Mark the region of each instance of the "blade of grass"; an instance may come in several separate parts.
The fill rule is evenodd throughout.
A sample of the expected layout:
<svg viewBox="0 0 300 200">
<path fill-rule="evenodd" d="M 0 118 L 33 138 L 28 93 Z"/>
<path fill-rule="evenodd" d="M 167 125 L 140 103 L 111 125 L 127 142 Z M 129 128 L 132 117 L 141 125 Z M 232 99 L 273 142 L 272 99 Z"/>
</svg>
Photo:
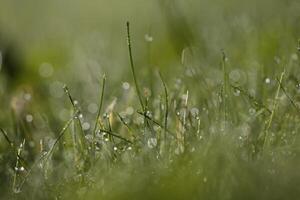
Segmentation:
<svg viewBox="0 0 300 200">
<path fill-rule="evenodd" d="M 11 148 L 17 156 L 17 157 L 20 161 L 26 170 L 27 170 L 28 165 L 24 158 L 18 154 L 15 146 L 14 142 L 11 141 L 8 136 L 5 130 L 1 128 L 0 127 L 0 131 L 4 137 L 6 141 L 7 141 Z"/>
<path fill-rule="evenodd" d="M 59 133 L 58 137 L 57 138 L 54 143 L 50 149 L 47 154 L 47 159 L 49 158 L 53 151 L 55 147 L 60 140 L 63 136 L 70 125 L 74 119 L 78 115 L 79 111 L 76 111 L 72 118 L 68 120 L 62 129 Z"/>
<path fill-rule="evenodd" d="M 105 87 L 106 77 L 107 76 L 103 75 L 102 82 L 102 89 L 100 93 L 99 104 L 99 105 L 96 118 L 95 121 L 94 129 L 93 130 L 92 147 L 93 156 L 95 156 L 95 144 L 96 132 L 98 124 L 98 121 L 100 117 L 102 107 L 103 103 L 104 93 Z"/>
<path fill-rule="evenodd" d="M 290 96 L 287 92 L 278 78 L 276 78 L 276 80 L 280 86 L 281 89 L 290 102 L 293 107 L 295 108 L 298 113 L 300 113 L 300 110 L 296 103 Z"/>
<path fill-rule="evenodd" d="M 260 110 L 262 108 L 265 109 L 270 115 L 271 113 L 271 111 L 267 106 L 260 102 L 254 97 L 245 90 L 238 86 L 231 85 L 232 88 L 237 90 L 241 92 L 241 94 L 248 98 L 248 99 L 252 105 L 256 107 L 257 109 L 257 106 Z"/>
<path fill-rule="evenodd" d="M 285 70 L 284 69 L 280 76 L 279 82 L 276 93 L 272 108 L 270 117 L 267 123 L 267 125 L 265 131 L 263 145 L 263 150 L 264 152 L 267 145 L 269 138 L 269 130 L 271 126 L 274 116 L 274 114 L 277 108 L 279 95 L 281 87 L 281 83 L 282 83 L 285 72 Z"/>
<path fill-rule="evenodd" d="M 0 130 L 2 134 L 8 143 L 11 147 L 14 147 L 14 143 L 10 140 L 5 130 L 4 132 L 4 129 L 0 128 Z"/>
<path fill-rule="evenodd" d="M 68 85 L 64 85 L 64 87 L 63 88 L 69 99 L 73 108 L 73 111 L 75 115 L 75 119 L 77 120 L 79 127 L 81 135 L 81 137 L 80 144 L 81 144 L 83 149 L 86 150 L 86 149 L 89 150 L 86 148 L 86 144 L 85 137 L 82 125 L 80 120 L 79 115 L 81 113 L 79 108 L 76 106 L 67 86 Z M 76 139 L 75 135 L 74 136 Z"/>
<path fill-rule="evenodd" d="M 228 93 L 227 88 L 227 77 L 226 60 L 226 55 L 224 50 L 221 50 L 222 54 L 222 62 L 223 78 L 223 96 L 222 100 L 223 99 L 224 119 L 224 131 L 226 131 L 227 126 L 228 114 L 227 105 L 228 107 L 227 102 Z"/>
<path fill-rule="evenodd" d="M 145 112 L 145 107 L 143 103 L 142 97 L 139 87 L 136 74 L 135 71 L 134 63 L 133 61 L 132 48 L 130 32 L 130 23 L 128 22 L 126 23 L 127 31 L 127 42 L 129 54 L 130 62 L 131 69 L 133 77 L 136 90 L 139 100 L 140 104 L 142 108 L 143 112 Z"/>
<path fill-rule="evenodd" d="M 164 125 L 161 124 L 147 115 L 148 114 L 142 113 L 144 112 L 137 111 L 137 113 L 143 116 L 147 119 L 161 128 L 164 129 Z M 168 133 L 173 134 L 171 135 L 175 135 L 175 133 L 174 133 L 168 129 L 166 129 Z"/>
<path fill-rule="evenodd" d="M 53 145 L 49 151 L 43 154 L 42 155 L 38 160 L 36 160 L 28 171 L 23 180 L 20 184 L 19 189 L 20 191 L 27 180 L 32 171 L 37 165 L 41 163 L 41 161 L 47 161 L 54 149 L 56 145 L 65 133 L 66 131 L 69 127 L 71 123 L 77 115 L 77 113 L 75 113 L 65 124 L 61 130 L 58 135 L 59 135 L 55 141 Z"/>
<path fill-rule="evenodd" d="M 20 162 L 19 157 L 20 157 L 23 150 L 24 150 L 25 142 L 25 138 L 22 143 L 20 145 L 17 151 L 17 158 L 14 170 L 13 183 L 12 188 L 13 192 L 18 193 L 20 192 L 19 188 L 17 187 L 18 171 L 20 166 Z"/>
<path fill-rule="evenodd" d="M 159 75 L 162 82 L 164 88 L 165 98 L 165 110 L 164 125 L 164 140 L 166 144 L 167 135 L 168 123 L 168 115 L 169 109 L 168 104 L 169 106 L 168 97 L 168 92 L 166 84 L 161 73 L 160 72 L 159 70 Z"/>
<path fill-rule="evenodd" d="M 129 126 L 124 120 L 122 116 L 118 113 L 115 112 L 114 114 L 117 115 L 120 120 L 127 128 L 131 133 L 132 131 L 132 130 Z"/>
<path fill-rule="evenodd" d="M 113 132 L 109 130 L 102 129 L 98 129 L 102 132 L 104 132 L 111 136 L 118 138 L 122 140 L 131 144 L 132 144 L 134 143 L 129 140 Z"/>
</svg>

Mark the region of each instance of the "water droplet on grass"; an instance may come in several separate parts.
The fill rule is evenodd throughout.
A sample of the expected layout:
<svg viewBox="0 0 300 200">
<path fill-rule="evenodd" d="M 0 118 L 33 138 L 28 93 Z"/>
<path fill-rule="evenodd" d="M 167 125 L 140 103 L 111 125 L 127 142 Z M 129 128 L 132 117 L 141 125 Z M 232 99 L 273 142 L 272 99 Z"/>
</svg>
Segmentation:
<svg viewBox="0 0 300 200">
<path fill-rule="evenodd" d="M 256 112 L 257 111 L 253 108 L 251 108 L 250 107 L 249 112 L 250 115 L 254 115 Z"/>
<path fill-rule="evenodd" d="M 128 82 L 124 82 L 122 83 L 122 87 L 124 90 L 128 90 L 130 88 L 130 84 Z"/>
<path fill-rule="evenodd" d="M 76 100 L 73 101 L 74 105 L 78 105 L 80 103 Z"/>
<path fill-rule="evenodd" d="M 33 121 L 33 116 L 31 114 L 27 114 L 26 117 L 26 121 L 29 123 Z"/>
<path fill-rule="evenodd" d="M 147 34 L 146 33 L 144 37 L 146 42 L 152 42 L 153 41 L 153 37 L 151 35 Z"/>
<path fill-rule="evenodd" d="M 190 111 L 193 117 L 197 117 L 199 114 L 199 109 L 195 107 L 190 110 Z"/>
<path fill-rule="evenodd" d="M 157 146 L 157 139 L 155 138 L 149 138 L 147 144 L 149 148 L 153 148 Z"/>
<path fill-rule="evenodd" d="M 89 130 L 90 128 L 90 124 L 88 122 L 84 122 L 82 125 L 83 130 Z"/>
<path fill-rule="evenodd" d="M 104 119 L 109 119 L 109 114 L 108 113 L 104 113 L 103 116 Z"/>
<path fill-rule="evenodd" d="M 266 84 L 270 84 L 271 83 L 271 79 L 269 78 L 265 78 L 265 82 Z"/>
<path fill-rule="evenodd" d="M 146 116 L 149 116 L 147 117 L 152 118 L 152 112 L 148 110 L 147 112 L 146 110 Z"/>
<path fill-rule="evenodd" d="M 233 91 L 234 96 L 240 96 L 240 90 L 238 89 L 234 89 L 234 93 Z"/>
</svg>

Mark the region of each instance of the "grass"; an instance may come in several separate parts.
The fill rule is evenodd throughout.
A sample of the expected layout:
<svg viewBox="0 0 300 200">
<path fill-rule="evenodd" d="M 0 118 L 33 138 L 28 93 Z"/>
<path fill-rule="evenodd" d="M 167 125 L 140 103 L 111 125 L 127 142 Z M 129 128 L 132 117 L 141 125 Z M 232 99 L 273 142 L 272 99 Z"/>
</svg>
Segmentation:
<svg viewBox="0 0 300 200">
<path fill-rule="evenodd" d="M 243 7 L 230 2 L 222 7 L 206 7 L 210 10 L 217 9 L 216 16 L 208 18 L 202 34 L 196 32 L 189 23 L 198 24 L 198 18 L 190 18 L 182 13 L 175 16 L 172 10 L 165 10 L 167 18 L 166 27 L 174 44 L 174 52 L 165 40 L 160 40 L 155 28 L 151 26 L 151 32 L 157 37 L 147 34 L 146 42 L 142 44 L 138 24 L 126 22 L 122 36 L 123 42 L 118 48 L 125 48 L 129 57 L 121 64 L 127 67 L 125 71 L 104 70 L 99 72 L 97 67 L 86 68 L 73 72 L 69 69 L 50 78 L 43 78 L 37 87 L 28 87 L 19 91 L 17 87 L 0 87 L 1 114 L 0 119 L 0 197 L 4 199 L 210 199 L 299 199 L 300 194 L 299 101 L 299 48 L 300 42 L 296 36 L 298 33 L 295 25 L 293 8 L 288 5 L 274 6 L 281 14 L 290 13 L 282 17 L 291 27 L 281 24 L 281 17 L 268 18 L 269 8 L 256 8 L 258 17 L 269 20 L 267 25 L 261 26 L 262 22 L 247 12 L 244 17 L 236 19 L 235 14 L 227 13 L 226 9 Z M 229 20 L 222 17 L 217 29 L 212 26 L 220 10 Z M 0 83 L 11 80 L 4 74 L 0 74 Z M 170 63 L 164 67 L 163 57 L 170 59 Z M 180 6 L 174 6 L 176 13 L 181 11 Z M 231 25 L 241 29 L 229 28 L 224 25 Z M 105 51 L 104 56 L 109 57 L 109 53 Z M 222 50 L 220 55 L 221 45 L 227 51 Z M 193 16 L 192 8 L 188 8 Z M 89 61 L 89 65 L 97 64 Z"/>
<path fill-rule="evenodd" d="M 92 151 L 95 156 L 95 152 L 96 148 L 95 150 L 96 140 L 95 142 L 96 137 L 96 133 L 98 124 L 98 120 L 100 119 L 101 111 L 102 108 L 104 95 L 105 85 L 106 78 L 105 75 L 103 76 L 102 87 L 101 94 L 99 102 L 99 107 L 97 112 L 97 116 L 95 120 L 95 125 L 93 130 L 93 134 Z"/>
</svg>

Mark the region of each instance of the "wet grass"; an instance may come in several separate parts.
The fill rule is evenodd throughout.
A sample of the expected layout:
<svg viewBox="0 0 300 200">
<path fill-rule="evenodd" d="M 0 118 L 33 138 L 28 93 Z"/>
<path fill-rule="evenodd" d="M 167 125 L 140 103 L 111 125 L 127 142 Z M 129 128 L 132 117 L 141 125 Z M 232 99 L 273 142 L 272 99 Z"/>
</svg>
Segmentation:
<svg viewBox="0 0 300 200">
<path fill-rule="evenodd" d="M 1 93 L 0 140 L 0 198 L 9 199 L 226 199 L 298 199 L 300 195 L 300 158 L 299 73 L 299 40 L 293 34 L 298 32 L 294 29 L 286 34 L 292 38 L 284 40 L 291 43 L 281 42 L 259 31 L 260 37 L 265 39 L 262 46 L 251 46 L 257 40 L 249 38 L 244 48 L 241 42 L 241 36 L 231 40 L 231 45 L 224 50 L 220 48 L 214 50 L 197 47 L 197 36 L 189 26 L 188 21 L 180 16 L 178 22 L 184 24 L 183 29 L 174 24 L 173 10 L 167 11 L 169 31 L 177 31 L 171 38 L 179 38 L 173 48 L 182 50 L 175 61 L 166 68 L 158 68 L 152 64 L 155 60 L 151 55 L 150 49 L 162 50 L 153 45 L 153 38 L 147 34 L 146 42 L 147 58 L 145 62 L 138 59 L 141 54 L 139 37 L 135 37 L 135 24 L 124 24 L 123 45 L 128 50 L 127 69 L 118 82 L 114 80 L 114 74 L 91 72 L 92 85 L 82 81 L 80 77 L 87 76 L 89 70 L 78 71 L 75 80 L 70 69 L 60 79 L 53 77 L 55 81 L 47 79 L 37 87 L 21 89 L 5 87 L 5 92 Z M 279 30 L 279 27 L 268 27 L 264 31 Z M 258 55 L 249 53 L 253 48 L 257 50 Z M 7 80 L 3 74 L 0 81 Z M 269 22 L 277 24 L 276 20 Z M 67 82 L 69 87 L 61 82 Z"/>
</svg>

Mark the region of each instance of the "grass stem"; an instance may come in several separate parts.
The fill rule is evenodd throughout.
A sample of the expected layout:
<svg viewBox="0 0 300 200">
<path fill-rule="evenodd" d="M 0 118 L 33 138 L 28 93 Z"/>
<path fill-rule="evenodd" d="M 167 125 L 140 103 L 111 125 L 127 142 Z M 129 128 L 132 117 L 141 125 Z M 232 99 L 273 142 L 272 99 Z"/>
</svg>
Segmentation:
<svg viewBox="0 0 300 200">
<path fill-rule="evenodd" d="M 145 108 L 142 98 L 142 97 L 139 87 L 136 74 L 135 72 L 134 61 L 133 63 L 132 47 L 130 33 L 130 23 L 128 22 L 126 23 L 127 31 L 127 42 L 129 54 L 130 62 L 131 69 L 134 81 L 134 82 L 136 89 L 136 90 L 139 100 L 141 106 L 144 113 L 146 111 Z"/>
<path fill-rule="evenodd" d="M 93 130 L 92 146 L 92 150 L 94 157 L 95 155 L 95 144 L 96 132 L 98 124 L 98 121 L 100 117 L 102 107 L 103 103 L 104 93 L 106 80 L 106 76 L 104 75 L 103 74 L 102 83 L 102 89 L 100 95 L 101 93 L 99 100 L 99 105 L 96 118 L 95 121 L 94 129 Z"/>
<path fill-rule="evenodd" d="M 267 147 L 269 139 L 269 130 L 271 126 L 274 116 L 275 112 L 277 108 L 279 95 L 281 87 L 281 86 L 285 72 L 285 70 L 284 69 L 280 76 L 278 83 L 279 83 L 277 88 L 275 97 L 272 108 L 269 120 L 268 119 L 267 125 L 265 130 L 263 146 L 263 150 L 264 152 L 266 147 Z"/>
</svg>

